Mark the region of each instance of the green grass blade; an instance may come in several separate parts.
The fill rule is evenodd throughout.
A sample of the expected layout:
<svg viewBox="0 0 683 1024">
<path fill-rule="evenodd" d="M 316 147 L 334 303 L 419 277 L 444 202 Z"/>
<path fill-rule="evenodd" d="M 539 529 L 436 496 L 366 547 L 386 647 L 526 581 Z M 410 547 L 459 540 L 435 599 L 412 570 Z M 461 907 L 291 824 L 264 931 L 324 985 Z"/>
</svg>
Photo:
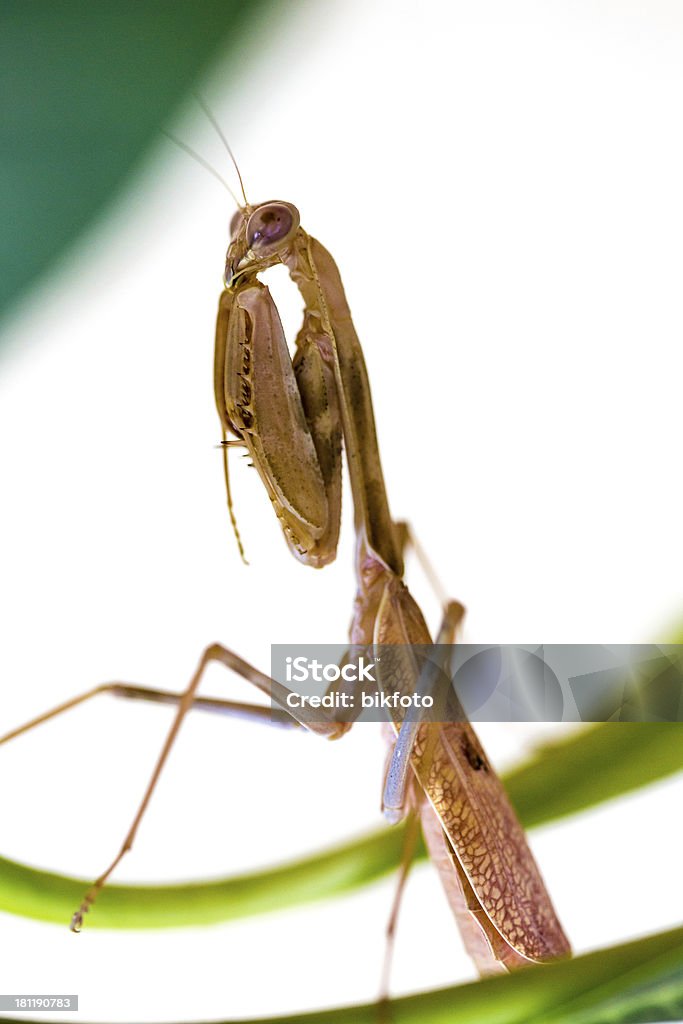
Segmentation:
<svg viewBox="0 0 683 1024">
<path fill-rule="evenodd" d="M 511 975 L 481 981 L 474 984 L 424 993 L 392 1001 L 387 1016 L 395 1024 L 498 1024 L 639 1024 L 680 1021 L 683 1016 L 683 927 L 675 930 L 564 962 L 523 970 Z M 378 1024 L 378 1008 L 376 1004 L 363 1005 L 284 1017 L 252 1020 L 251 1024 Z"/>
<path fill-rule="evenodd" d="M 401 854 L 402 828 L 386 828 L 333 849 L 265 871 L 206 882 L 158 886 L 108 886 L 98 899 L 97 911 L 88 922 L 88 927 L 113 928 L 143 928 L 174 927 L 228 921 L 342 895 L 380 878 L 396 868 Z M 627 792 L 683 768 L 683 724 L 613 723 L 591 728 L 562 743 L 543 747 L 526 763 L 506 777 L 505 781 L 524 826 L 540 825 Z M 0 858 L 0 910 L 46 921 L 67 923 L 91 881 L 44 872 Z"/>
</svg>

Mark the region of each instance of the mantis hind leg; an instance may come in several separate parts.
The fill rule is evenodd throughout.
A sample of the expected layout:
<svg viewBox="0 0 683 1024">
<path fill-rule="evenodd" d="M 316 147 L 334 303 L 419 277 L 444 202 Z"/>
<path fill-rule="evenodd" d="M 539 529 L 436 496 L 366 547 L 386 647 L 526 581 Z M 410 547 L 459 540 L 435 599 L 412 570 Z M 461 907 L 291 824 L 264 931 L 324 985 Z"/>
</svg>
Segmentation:
<svg viewBox="0 0 683 1024">
<path fill-rule="evenodd" d="M 232 651 L 218 644 L 213 644 L 206 648 L 188 685 L 178 701 L 176 714 L 134 819 L 115 858 L 103 873 L 95 880 L 72 919 L 71 929 L 78 932 L 83 924 L 84 914 L 88 912 L 98 894 L 127 852 L 131 849 L 140 824 L 183 721 L 197 699 L 196 694 L 207 666 L 213 662 L 218 662 L 240 675 L 282 708 L 287 708 L 287 697 L 290 692 L 285 686 L 261 672 Z M 291 717 L 299 724 L 322 736 L 335 739 L 340 733 L 339 725 L 332 720 L 321 720 L 319 712 L 314 715 L 298 708 Z"/>
<path fill-rule="evenodd" d="M 115 681 L 100 684 L 54 707 L 0 736 L 0 746 L 65 713 L 99 696 L 108 695 L 118 698 L 168 705 L 178 706 L 184 694 L 170 691 Z M 195 697 L 190 709 L 244 718 L 269 724 L 295 727 L 300 724 L 287 712 L 278 708 L 208 697 Z"/>
<path fill-rule="evenodd" d="M 193 707 L 225 713 L 244 715 L 263 721 L 275 719 L 277 724 L 299 725 L 326 738 L 337 738 L 346 728 L 330 718 L 323 718 L 320 709 L 313 713 L 304 709 L 295 709 L 291 715 L 286 710 L 289 691 L 285 686 L 261 672 L 232 651 L 218 644 L 213 644 L 205 649 L 185 690 L 180 694 L 121 683 L 111 683 L 100 685 L 60 705 L 0 738 L 0 743 L 6 742 L 102 693 L 110 693 L 120 697 L 175 704 L 177 711 L 133 821 L 117 854 L 103 873 L 95 880 L 72 919 L 71 930 L 79 931 L 87 913 L 114 870 L 132 846 L 139 827 L 185 716 Z M 247 680 L 281 709 L 197 697 L 197 691 L 207 667 L 211 662 L 218 662 Z"/>
<path fill-rule="evenodd" d="M 386 942 L 379 997 L 380 1013 L 380 1018 L 383 1022 L 387 1015 L 390 979 L 399 914 L 403 896 L 410 871 L 415 857 L 420 831 L 420 819 L 417 808 L 412 808 L 407 817 L 403 841 L 403 846 L 397 881 L 392 906 L 386 928 Z"/>
<path fill-rule="evenodd" d="M 406 551 L 412 550 L 423 573 L 442 608 L 444 616 L 449 606 L 458 603 L 449 598 L 443 585 L 422 544 L 418 538 L 411 524 L 407 521 L 401 520 L 394 524 L 402 557 L 405 556 Z M 461 619 L 465 612 L 461 605 Z M 452 638 L 443 642 L 452 642 Z"/>
</svg>

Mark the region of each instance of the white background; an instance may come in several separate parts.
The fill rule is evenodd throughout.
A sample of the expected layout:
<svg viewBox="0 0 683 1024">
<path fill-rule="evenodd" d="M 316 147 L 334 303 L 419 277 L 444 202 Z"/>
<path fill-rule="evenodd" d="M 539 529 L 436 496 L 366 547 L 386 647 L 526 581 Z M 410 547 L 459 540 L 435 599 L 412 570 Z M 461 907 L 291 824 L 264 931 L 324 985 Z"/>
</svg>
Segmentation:
<svg viewBox="0 0 683 1024">
<path fill-rule="evenodd" d="M 683 242 L 683 12 L 676 2 L 350 2 L 289 5 L 281 22 L 260 26 L 238 88 L 218 66 L 202 87 L 240 158 L 250 199 L 281 198 L 298 204 L 304 224 L 337 258 L 367 359 L 392 510 L 413 522 L 449 591 L 469 606 L 465 639 L 474 642 L 641 642 L 667 637 L 681 612 L 680 432 Z M 353 593 L 349 505 L 337 564 L 318 574 L 291 559 L 255 472 L 233 459 L 236 508 L 251 566 L 240 564 L 226 515 L 211 378 L 213 329 L 232 203 L 211 178 L 163 139 L 127 193 L 13 319 L 0 375 L 2 730 L 101 680 L 120 679 L 182 688 L 206 642 L 221 640 L 267 671 L 270 642 L 344 642 Z M 216 1019 L 272 1014 L 375 997 L 393 882 L 343 901 L 201 930 L 123 933 L 63 928 L 1 915 L 1 991 L 79 992 L 84 1020 Z M 337 745 L 201 716 L 187 723 L 136 844 L 116 879 L 158 881 L 221 875 L 279 862 L 377 825 L 383 749 L 376 727 L 365 726 Z M 2 854 L 45 868 L 92 878 L 108 863 L 123 835 L 168 725 L 170 712 L 101 699 L 0 751 Z M 680 923 L 683 894 L 678 867 L 680 785 L 668 783 L 532 835 L 533 846 L 574 947 L 587 950 Z M 411 881 L 399 935 L 393 986 L 398 993 L 474 977 L 436 880 L 427 865 Z M 231 175 L 225 154 L 194 104 L 169 128 Z M 481 733 L 499 764 L 519 757 L 534 731 L 492 726 Z M 301 313 L 282 273 L 273 284 L 291 333 Z M 252 697 L 245 685 L 215 670 L 203 691 Z M 411 565 L 416 593 L 435 623 L 437 610 Z"/>
</svg>

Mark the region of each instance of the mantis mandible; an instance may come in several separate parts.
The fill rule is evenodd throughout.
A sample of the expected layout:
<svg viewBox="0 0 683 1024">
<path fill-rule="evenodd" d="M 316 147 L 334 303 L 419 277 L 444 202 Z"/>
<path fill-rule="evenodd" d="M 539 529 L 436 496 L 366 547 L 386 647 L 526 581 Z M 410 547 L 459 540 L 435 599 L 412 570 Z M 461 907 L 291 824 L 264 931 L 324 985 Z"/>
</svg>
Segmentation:
<svg viewBox="0 0 683 1024">
<path fill-rule="evenodd" d="M 350 638 L 351 646 L 427 645 L 432 642 L 425 620 L 404 581 L 403 555 L 411 532 L 391 518 L 379 455 L 368 376 L 336 264 L 329 252 L 300 226 L 299 212 L 292 204 L 276 200 L 250 206 L 245 197 L 233 219 L 217 322 L 214 385 L 223 434 L 225 467 L 230 446 L 246 447 L 269 496 L 290 551 L 304 564 L 321 569 L 336 558 L 341 509 L 342 448 L 346 454 L 353 503 L 357 589 Z M 392 822 L 408 815 L 413 840 L 418 819 L 468 950 L 482 972 L 569 955 L 569 946 L 515 813 L 469 722 L 432 723 L 406 721 L 395 733 L 383 794 L 384 813 Z M 257 718 L 270 718 L 271 709 L 197 697 L 197 690 L 207 664 L 216 661 L 238 673 L 285 710 L 288 690 L 219 643 L 205 649 L 193 676 L 182 695 L 123 684 L 96 686 L 1 738 L 5 741 L 99 693 L 177 704 L 176 715 L 130 830 L 112 863 L 95 881 L 72 919 L 72 929 L 78 932 L 97 895 L 131 845 L 183 719 L 194 704 L 251 713 Z M 274 301 L 257 275 L 278 263 L 285 264 L 304 301 L 304 318 L 292 360 Z M 287 720 L 328 738 L 338 738 L 351 726 L 303 709 L 282 713 Z M 465 610 L 457 601 L 447 601 L 436 642 L 451 645 Z M 379 688 L 392 689 L 393 681 L 380 673 Z M 399 895 L 407 873 L 407 857 L 399 881 Z M 228 505 L 234 522 L 229 484 Z"/>
</svg>

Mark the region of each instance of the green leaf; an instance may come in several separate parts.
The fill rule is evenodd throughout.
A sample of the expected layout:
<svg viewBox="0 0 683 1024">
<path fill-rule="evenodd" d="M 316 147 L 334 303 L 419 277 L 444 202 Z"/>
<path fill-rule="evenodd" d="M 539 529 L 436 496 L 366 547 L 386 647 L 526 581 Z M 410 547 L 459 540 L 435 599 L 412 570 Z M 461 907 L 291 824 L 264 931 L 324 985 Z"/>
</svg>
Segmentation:
<svg viewBox="0 0 683 1024">
<path fill-rule="evenodd" d="M 531 759 L 506 776 L 505 784 L 520 818 L 527 828 L 578 812 L 656 781 L 683 769 L 683 723 L 611 722 L 583 730 L 564 743 L 540 746 Z"/>
<path fill-rule="evenodd" d="M 683 927 L 675 930 L 571 960 L 522 970 L 510 975 L 485 980 L 468 985 L 419 994 L 391 1001 L 384 1016 L 394 1024 L 496 1024 L 638 1024 L 679 1021 L 683 1015 Z M 285 1017 L 253 1020 L 249 1024 L 376 1024 L 380 1016 L 377 1003 Z"/>
<path fill-rule="evenodd" d="M 201 0 L 117 0 L 116 4 L 74 0 L 66 4 L 47 0 L 5 0 L 0 10 L 0 80 L 4 99 L 0 124 L 0 210 L 5 211 L 0 232 L 0 311 L 41 274 L 52 268 L 65 248 L 74 241 L 105 203 L 111 202 L 136 162 L 209 63 L 221 52 L 228 58 L 228 78 L 247 57 L 246 33 L 262 24 L 271 36 L 275 0 Z"/>
<path fill-rule="evenodd" d="M 86 927 L 117 928 L 157 928 L 225 922 L 343 894 L 373 881 L 387 873 L 399 862 L 403 828 L 386 829 L 332 850 L 266 871 L 207 882 L 196 882 L 182 885 L 138 886 L 111 885 L 105 888 L 98 897 L 96 910 L 87 920 Z M 0 910 L 45 921 L 67 924 L 92 882 L 36 870 L 0 857 Z"/>
<path fill-rule="evenodd" d="M 97 910 L 88 921 L 88 927 L 113 928 L 145 928 L 172 927 L 228 921 L 348 893 L 393 871 L 399 863 L 402 846 L 402 828 L 385 828 L 337 848 L 265 871 L 206 882 L 158 886 L 108 886 L 98 897 Z M 531 759 L 504 779 L 524 826 L 543 824 L 645 785 L 683 768 L 683 725 L 666 723 L 607 723 L 586 730 L 559 744 L 543 746 Z M 69 878 L 0 859 L 0 910 L 51 922 L 68 923 L 91 880 Z M 422 847 L 417 856 L 426 856 Z"/>
</svg>

